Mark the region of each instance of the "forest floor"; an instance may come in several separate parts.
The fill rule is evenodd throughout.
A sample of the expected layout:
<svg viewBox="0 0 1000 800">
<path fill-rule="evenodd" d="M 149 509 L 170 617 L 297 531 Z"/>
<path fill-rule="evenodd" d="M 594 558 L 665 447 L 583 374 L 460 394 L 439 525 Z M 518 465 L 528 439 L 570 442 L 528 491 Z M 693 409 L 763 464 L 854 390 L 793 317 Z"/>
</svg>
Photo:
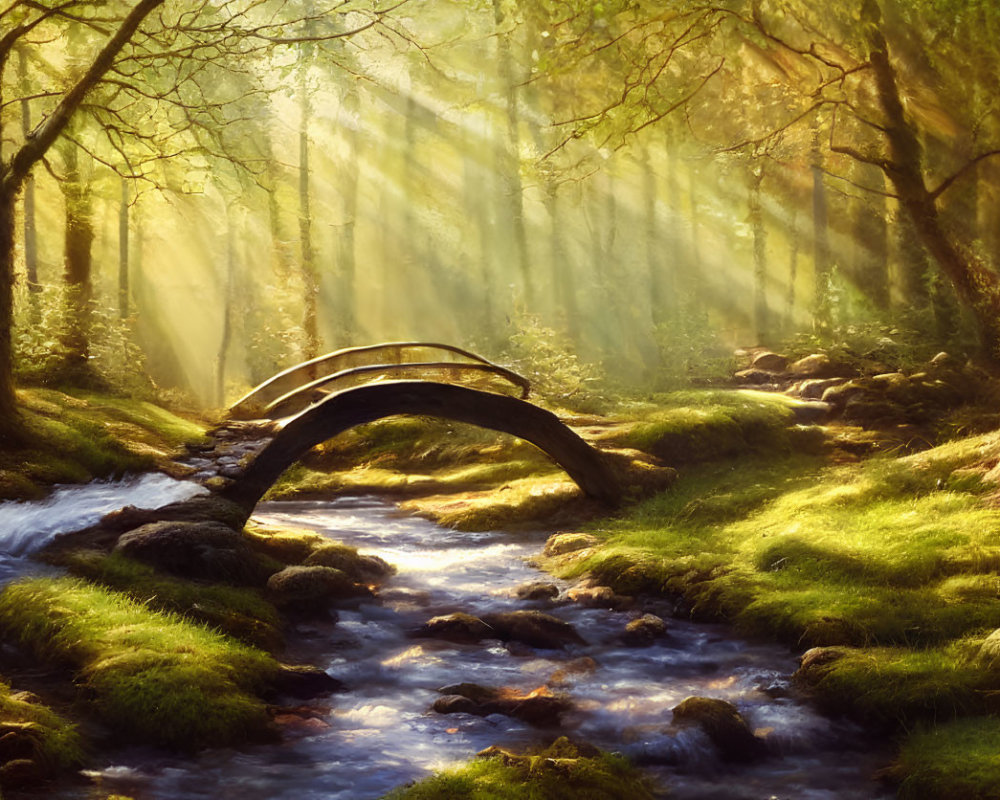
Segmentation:
<svg viewBox="0 0 1000 800">
<path fill-rule="evenodd" d="M 317 450 L 273 487 L 271 499 L 382 491 L 409 509 L 455 527 L 471 529 L 524 526 L 589 532 L 600 545 L 551 559 L 544 566 L 563 577 L 590 576 L 621 593 L 680 597 L 685 614 L 730 622 L 742 634 L 782 641 L 806 653 L 797 678 L 830 710 L 849 713 L 899 742 L 899 757 L 888 775 L 908 798 L 994 798 L 1000 785 L 1000 634 L 992 635 L 1000 620 L 1000 432 L 969 434 L 959 421 L 982 415 L 963 408 L 931 430 L 901 435 L 847 426 L 799 425 L 794 400 L 761 392 L 677 392 L 623 405 L 607 418 L 567 415 L 567 422 L 604 444 L 650 452 L 680 471 L 672 489 L 632 500 L 616 513 L 582 501 L 579 491 L 544 455 L 525 442 L 460 425 L 410 418 L 389 419 L 353 430 Z M 40 444 L 27 454 L 3 454 L 0 477 L 6 496 L 29 496 L 45 484 L 165 467 L 173 448 L 203 440 L 204 424 L 184 421 L 146 403 L 34 390 L 21 395 Z M 107 609 L 108 619 L 137 611 L 116 599 L 121 590 L 138 602 L 141 614 L 168 614 L 172 624 L 206 603 L 185 581 L 134 568 L 126 559 L 89 554 L 77 560 L 74 570 L 89 583 L 55 584 L 64 611 L 70 601 Z M 258 725 L 261 707 L 253 700 L 277 663 L 244 647 L 280 650 L 280 620 L 252 589 L 240 588 L 216 596 L 213 626 L 240 636 L 246 644 L 227 650 L 226 634 L 197 645 L 225 665 L 253 663 L 251 686 L 227 687 L 227 703 Z M 81 741 L 30 694 L 0 686 L 2 721 L 48 730 L 40 751 L 43 765 L 61 768 L 81 760 Z M 5 631 L 32 629 L 29 605 L 45 606 L 52 585 L 37 585 L 5 603 Z M 90 670 L 88 692 L 102 683 L 93 665 L 114 662 L 114 642 L 101 648 L 54 653 L 51 663 Z M 145 650 L 125 665 L 129 682 L 142 674 L 144 659 L 169 660 L 155 648 L 176 646 L 171 641 Z M 153 617 L 150 630 L 163 627 L 187 649 L 196 636 Z M 175 686 L 189 681 L 193 667 L 181 665 Z M 220 673 L 214 664 L 196 672 Z"/>
</svg>

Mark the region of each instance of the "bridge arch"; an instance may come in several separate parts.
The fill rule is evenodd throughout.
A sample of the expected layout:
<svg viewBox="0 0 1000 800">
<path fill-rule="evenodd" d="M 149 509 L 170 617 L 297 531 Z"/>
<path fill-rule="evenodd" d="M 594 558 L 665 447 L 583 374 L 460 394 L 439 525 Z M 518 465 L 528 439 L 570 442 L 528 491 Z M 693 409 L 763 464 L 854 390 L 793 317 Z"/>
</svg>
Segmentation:
<svg viewBox="0 0 1000 800">
<path fill-rule="evenodd" d="M 228 416 L 235 419 L 252 419 L 276 416 L 273 406 L 297 395 L 301 398 L 313 389 L 348 378 L 353 374 L 385 372 L 402 369 L 455 367 L 492 373 L 520 390 L 523 399 L 531 389 L 527 379 L 470 351 L 446 343 L 407 341 L 372 344 L 341 349 L 293 366 L 278 373 L 257 386 L 230 406 Z M 316 397 L 312 396 L 294 410 L 301 410 Z M 445 363 L 444 358 L 452 359 Z"/>
<path fill-rule="evenodd" d="M 588 495 L 614 506 L 621 500 L 622 489 L 604 457 L 550 412 L 520 399 L 455 385 L 425 381 L 390 381 L 347 389 L 331 395 L 288 421 L 234 483 L 222 492 L 223 496 L 239 504 L 249 515 L 264 494 L 283 472 L 313 447 L 353 427 L 385 417 L 403 414 L 439 417 L 511 434 L 530 442 L 551 456 Z"/>
</svg>

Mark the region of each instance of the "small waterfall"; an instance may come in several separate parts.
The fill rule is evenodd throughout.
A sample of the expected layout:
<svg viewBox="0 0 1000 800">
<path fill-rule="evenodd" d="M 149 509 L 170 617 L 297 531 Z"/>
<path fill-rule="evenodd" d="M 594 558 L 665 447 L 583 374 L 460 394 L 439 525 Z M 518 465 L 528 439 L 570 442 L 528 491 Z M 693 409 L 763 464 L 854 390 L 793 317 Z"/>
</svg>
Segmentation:
<svg viewBox="0 0 1000 800">
<path fill-rule="evenodd" d="M 44 500 L 27 502 L 15 501 L 0 503 L 0 580 L 8 580 L 16 570 L 15 564 L 19 560 L 44 546 L 59 534 L 85 528 L 99 521 L 102 516 L 128 505 L 146 509 L 153 509 L 208 492 L 203 487 L 190 482 L 180 481 L 160 473 L 148 473 L 140 476 L 113 481 L 95 481 L 88 484 L 59 486 Z"/>
</svg>

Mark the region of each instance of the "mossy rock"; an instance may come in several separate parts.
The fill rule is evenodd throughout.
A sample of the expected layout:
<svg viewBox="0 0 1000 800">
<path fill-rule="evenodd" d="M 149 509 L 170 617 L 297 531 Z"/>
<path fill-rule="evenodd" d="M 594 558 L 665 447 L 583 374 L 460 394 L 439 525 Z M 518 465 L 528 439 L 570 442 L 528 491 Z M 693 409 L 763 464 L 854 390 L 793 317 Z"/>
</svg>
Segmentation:
<svg viewBox="0 0 1000 800">
<path fill-rule="evenodd" d="M 667 633 L 667 626 L 663 619 L 653 614 L 645 614 L 640 617 L 632 620 L 626 624 L 622 639 L 625 644 L 635 647 L 643 647 L 651 645 L 658 639 L 664 637 Z"/>
<path fill-rule="evenodd" d="M 358 583 L 377 584 L 396 573 L 396 568 L 377 556 L 359 554 L 355 548 L 337 543 L 325 543 L 315 548 L 303 562 L 304 566 L 324 566 L 339 569 Z"/>
<path fill-rule="evenodd" d="M 221 522 L 166 521 L 147 524 L 122 535 L 113 551 L 149 565 L 159 570 L 183 577 L 225 582 L 241 585 L 262 585 L 273 571 L 266 563 L 251 550 L 243 536 Z"/>
<path fill-rule="evenodd" d="M 456 643 L 472 643 L 497 636 L 492 628 L 479 618 L 469 614 L 458 612 L 451 614 L 433 617 L 412 633 L 414 637 L 439 639 Z"/>
<path fill-rule="evenodd" d="M 755 737 L 746 721 L 735 706 L 728 702 L 720 699 L 701 697 L 688 697 L 672 710 L 674 723 L 698 725 L 711 740 L 725 761 L 744 762 L 754 760 L 762 755 L 764 748 L 763 742 Z"/>
<path fill-rule="evenodd" d="M 329 542 L 328 538 L 314 531 L 265 527 L 249 522 L 244 532 L 248 542 L 255 551 L 286 565 L 302 564 L 317 548 Z"/>
<path fill-rule="evenodd" d="M 596 536 L 584 533 L 560 533 L 549 536 L 544 549 L 544 555 L 549 557 L 561 555 L 597 546 L 600 541 Z"/>
<path fill-rule="evenodd" d="M 493 629 L 495 636 L 503 641 L 518 641 L 534 647 L 549 649 L 560 649 L 569 645 L 587 644 L 571 624 L 555 617 L 535 610 L 524 610 L 520 611 L 504 612 L 483 615 L 482 620 Z"/>
<path fill-rule="evenodd" d="M 267 582 L 267 594 L 275 605 L 282 609 L 305 613 L 312 613 L 324 610 L 334 601 L 355 598 L 371 597 L 372 593 L 367 587 L 357 583 L 349 576 L 340 570 L 331 567 L 298 565 L 287 567 L 272 575 Z"/>
</svg>

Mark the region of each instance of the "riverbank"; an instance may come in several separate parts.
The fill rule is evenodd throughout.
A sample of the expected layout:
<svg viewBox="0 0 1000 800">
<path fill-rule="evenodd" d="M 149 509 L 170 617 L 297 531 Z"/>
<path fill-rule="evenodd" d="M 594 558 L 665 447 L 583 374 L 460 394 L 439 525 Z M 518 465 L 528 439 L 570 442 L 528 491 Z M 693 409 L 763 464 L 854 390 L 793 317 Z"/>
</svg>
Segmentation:
<svg viewBox="0 0 1000 800">
<path fill-rule="evenodd" d="M 882 452 L 897 445 L 869 431 L 798 424 L 800 404 L 778 396 L 754 392 L 681 393 L 628 407 L 615 420 L 579 416 L 569 419 L 583 435 L 626 453 L 647 452 L 682 468 L 676 485 L 611 516 L 583 498 L 537 450 L 516 439 L 445 423 L 395 418 L 364 426 L 318 449 L 277 484 L 271 497 L 285 498 L 375 491 L 396 498 L 404 508 L 460 529 L 556 527 L 587 532 L 592 546 L 546 560 L 545 568 L 571 579 L 587 578 L 620 594 L 680 597 L 682 615 L 730 622 L 745 634 L 785 642 L 797 651 L 810 650 L 798 675 L 824 708 L 851 714 L 900 743 L 899 758 L 889 774 L 909 798 L 992 797 L 1000 781 L 991 746 L 1000 736 L 990 703 L 1000 684 L 993 630 L 1000 620 L 997 487 L 1000 439 L 995 433 L 959 438 L 935 448 L 903 456 Z M 194 582 L 102 553 L 82 552 L 60 562 L 116 602 L 125 594 L 150 613 L 179 614 L 186 623 L 216 627 L 223 639 L 278 653 L 283 628 L 272 603 L 261 606 L 261 587 L 227 590 L 218 598 L 205 595 L 205 576 Z M 201 429 L 140 404 L 41 393 L 27 400 L 52 443 L 67 442 L 63 455 L 115 475 L 126 464 L 154 464 L 168 456 L 170 445 L 199 440 Z M 259 736 L 268 732 L 261 705 L 275 662 L 253 656 L 260 667 L 228 695 L 249 721 L 235 726 Z M 33 465 L 59 464 L 58 448 L 50 445 L 27 468 L 24 486 L 36 487 L 52 474 Z M 85 671 L 115 653 L 92 651 L 84 658 L 73 653 L 40 659 Z M 123 668 L 141 684 L 148 658 L 162 661 L 155 648 Z M 301 564 L 310 549 L 283 540 L 284 564 Z M 73 448 L 97 433 L 97 451 Z M 65 730 L 64 721 L 52 724 L 53 737 Z M 10 625 L 24 631 L 34 624 L 29 620 Z M 209 733 L 198 741 L 212 745 L 217 735 Z M 12 690 L 18 702 L 33 699 Z M 129 445 L 117 437 L 129 430 Z M 71 596 L 75 587 L 55 587 Z"/>
<path fill-rule="evenodd" d="M 15 449 L 0 449 L 0 501 L 34 499 L 43 496 L 56 484 L 72 484 L 154 470 L 177 471 L 173 458 L 182 447 L 206 442 L 207 422 L 195 418 L 179 416 L 149 402 L 80 391 L 68 392 L 35 388 L 17 391 L 29 445 Z"/>
</svg>

